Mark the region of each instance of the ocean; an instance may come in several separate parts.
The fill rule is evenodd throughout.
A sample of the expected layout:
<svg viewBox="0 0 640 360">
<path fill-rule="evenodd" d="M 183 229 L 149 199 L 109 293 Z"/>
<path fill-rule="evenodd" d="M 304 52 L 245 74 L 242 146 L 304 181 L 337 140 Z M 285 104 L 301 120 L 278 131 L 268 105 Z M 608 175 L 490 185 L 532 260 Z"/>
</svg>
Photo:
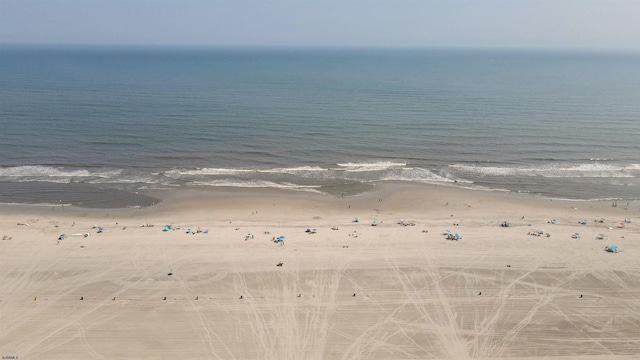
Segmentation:
<svg viewBox="0 0 640 360">
<path fill-rule="evenodd" d="M 532 50 L 458 49 L 398 49 L 175 47 L 0 46 L 0 202 L 24 204 L 72 204 L 89 207 L 144 206 L 152 200 L 142 195 L 147 190 L 204 187 L 268 187 L 354 196 L 383 181 L 401 181 L 464 187 L 487 191 L 510 191 L 573 200 L 612 199 L 640 199 L 640 53 Z"/>
</svg>

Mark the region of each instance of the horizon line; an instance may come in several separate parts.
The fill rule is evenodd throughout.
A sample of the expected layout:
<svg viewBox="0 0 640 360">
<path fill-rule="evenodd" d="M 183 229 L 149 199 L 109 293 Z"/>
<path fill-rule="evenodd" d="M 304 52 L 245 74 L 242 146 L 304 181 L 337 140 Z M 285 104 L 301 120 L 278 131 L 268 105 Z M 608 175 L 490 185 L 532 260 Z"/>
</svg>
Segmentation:
<svg viewBox="0 0 640 360">
<path fill-rule="evenodd" d="M 499 50 L 503 51 L 507 50 L 518 51 L 555 51 L 578 52 L 618 52 L 639 53 L 640 49 L 633 47 L 582 47 L 578 46 L 572 47 L 550 46 L 523 46 L 505 45 L 501 46 L 485 45 L 352 45 L 334 45 L 329 44 L 319 45 L 297 44 L 202 44 L 195 43 L 189 44 L 167 43 L 129 43 L 107 42 L 103 43 L 95 42 L 12 42 L 0 41 L 0 46 L 33 47 L 96 47 L 145 48 L 224 48 L 247 49 L 255 48 L 276 49 L 337 49 L 406 50 Z"/>
</svg>

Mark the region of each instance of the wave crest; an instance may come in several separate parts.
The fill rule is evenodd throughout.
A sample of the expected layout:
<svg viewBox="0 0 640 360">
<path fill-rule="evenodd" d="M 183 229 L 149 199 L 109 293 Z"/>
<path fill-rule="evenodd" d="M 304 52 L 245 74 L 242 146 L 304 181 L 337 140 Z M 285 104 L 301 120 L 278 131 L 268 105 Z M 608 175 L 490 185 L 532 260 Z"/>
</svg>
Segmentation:
<svg viewBox="0 0 640 360">
<path fill-rule="evenodd" d="M 456 172 L 478 176 L 496 176 L 500 177 L 517 176 L 536 176 L 550 178 L 575 178 L 580 177 L 603 178 L 635 178 L 640 174 L 636 173 L 640 170 L 640 164 L 621 165 L 593 163 L 587 164 L 563 165 L 548 164 L 539 166 L 527 167 L 500 167 L 482 166 L 458 164 L 448 166 Z"/>
</svg>

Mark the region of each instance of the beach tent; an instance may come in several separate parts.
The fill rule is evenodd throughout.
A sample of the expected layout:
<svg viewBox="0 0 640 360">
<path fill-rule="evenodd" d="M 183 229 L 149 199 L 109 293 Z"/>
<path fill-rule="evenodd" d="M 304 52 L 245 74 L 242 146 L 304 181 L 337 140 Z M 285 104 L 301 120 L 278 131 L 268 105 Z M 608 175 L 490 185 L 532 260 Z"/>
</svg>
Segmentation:
<svg viewBox="0 0 640 360">
<path fill-rule="evenodd" d="M 358 222 L 361 220 L 359 219 L 361 218 L 357 217 L 352 221 L 354 222 Z"/>
<path fill-rule="evenodd" d="M 167 231 L 171 230 L 171 225 L 165 225 L 163 229 L 163 231 Z"/>
<path fill-rule="evenodd" d="M 601 234 L 603 233 L 599 234 L 596 238 L 598 240 L 603 240 L 608 238 L 609 237 L 605 234 Z"/>
<path fill-rule="evenodd" d="M 573 234 L 572 237 L 573 238 L 575 239 L 580 238 L 581 234 L 580 236 L 580 233 L 577 233 L 577 232 Z"/>
<path fill-rule="evenodd" d="M 66 236 L 65 232 L 64 234 L 63 232 L 61 235 L 60 233 L 58 240 L 63 240 Z"/>
<path fill-rule="evenodd" d="M 307 233 L 310 233 L 311 231 L 312 230 L 308 228 L 304 231 Z"/>
</svg>

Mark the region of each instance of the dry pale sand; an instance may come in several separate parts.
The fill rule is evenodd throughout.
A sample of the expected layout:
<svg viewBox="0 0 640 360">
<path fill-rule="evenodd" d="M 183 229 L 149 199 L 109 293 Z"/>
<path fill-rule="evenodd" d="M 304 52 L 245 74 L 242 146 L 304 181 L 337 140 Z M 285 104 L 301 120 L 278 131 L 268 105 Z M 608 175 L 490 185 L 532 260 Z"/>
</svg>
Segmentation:
<svg viewBox="0 0 640 360">
<path fill-rule="evenodd" d="M 3 208 L 0 217 L 0 234 L 12 238 L 0 242 L 0 356 L 24 359 L 504 359 L 639 359 L 640 353 L 640 227 L 634 221 L 621 230 L 615 225 L 639 213 L 638 205 L 612 207 L 610 203 L 566 202 L 510 194 L 477 192 L 430 186 L 388 184 L 362 196 L 335 198 L 316 194 L 255 190 L 173 192 L 159 205 L 146 209 L 112 210 Z M 464 236 L 460 241 L 446 241 L 442 234 L 447 228 Z M 622 252 L 613 255 L 602 250 L 606 244 L 618 245 Z M 91 232 L 91 237 L 69 236 L 57 244 L 58 235 Z M 272 237 L 286 235 L 284 246 L 271 242 Z M 164 224 L 180 225 L 182 229 L 162 232 Z M 208 230 L 208 234 L 186 234 L 188 228 Z M 414 221 L 416 226 L 398 226 L 397 220 Z M 544 229 L 551 237 L 526 235 Z M 609 240 L 595 240 L 598 233 L 607 233 Z M 499 227 L 502 220 L 511 220 L 511 228 Z M 318 234 L 305 234 L 306 228 L 317 228 Z M 106 228 L 99 235 L 93 225 Z M 574 232 L 582 233 L 579 239 L 570 238 Z M 559 224 L 544 223 L 556 217 Z M 588 218 L 587 226 L 577 223 Z M 605 223 L 593 222 L 603 216 Z"/>
</svg>

